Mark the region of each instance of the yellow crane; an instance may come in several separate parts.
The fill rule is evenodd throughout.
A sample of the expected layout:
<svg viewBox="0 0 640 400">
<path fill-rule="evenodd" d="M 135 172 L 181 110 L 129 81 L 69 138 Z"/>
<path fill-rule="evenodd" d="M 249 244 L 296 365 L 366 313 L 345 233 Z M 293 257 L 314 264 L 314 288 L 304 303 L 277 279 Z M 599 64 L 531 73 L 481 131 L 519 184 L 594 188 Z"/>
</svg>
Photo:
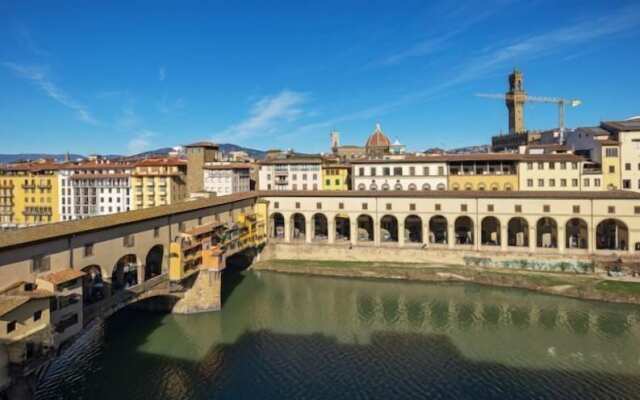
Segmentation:
<svg viewBox="0 0 640 400">
<path fill-rule="evenodd" d="M 578 99 L 567 99 L 555 97 L 533 96 L 525 95 L 493 94 L 480 93 L 475 95 L 479 97 L 496 99 L 507 100 L 515 99 L 521 101 L 543 103 L 552 103 L 558 105 L 558 122 L 560 133 L 560 143 L 564 143 L 565 117 L 565 106 L 576 107 L 580 105 L 582 101 Z"/>
</svg>

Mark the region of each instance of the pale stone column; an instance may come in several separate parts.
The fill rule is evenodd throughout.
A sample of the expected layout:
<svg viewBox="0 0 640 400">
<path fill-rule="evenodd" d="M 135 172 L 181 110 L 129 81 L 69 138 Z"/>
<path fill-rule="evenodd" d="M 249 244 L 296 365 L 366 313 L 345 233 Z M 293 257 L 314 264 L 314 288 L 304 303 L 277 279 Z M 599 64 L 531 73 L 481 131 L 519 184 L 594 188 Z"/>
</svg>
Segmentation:
<svg viewBox="0 0 640 400">
<path fill-rule="evenodd" d="M 474 246 L 473 246 L 475 250 L 479 250 L 480 249 L 481 239 L 481 222 L 479 221 L 474 221 L 474 230 L 473 228 L 474 233 L 473 242 Z"/>
<path fill-rule="evenodd" d="M 398 244 L 401 248 L 402 247 L 405 245 L 405 239 L 404 222 L 398 221 Z"/>
<path fill-rule="evenodd" d="M 284 240 L 287 244 L 291 242 L 291 234 L 292 224 L 290 218 L 290 216 L 286 215 L 288 216 L 284 216 Z"/>
<path fill-rule="evenodd" d="M 429 236 L 429 222 L 427 219 L 426 224 L 423 220 L 422 227 L 422 241 L 425 248 L 429 248 L 430 247 Z"/>
<path fill-rule="evenodd" d="M 312 241 L 313 234 L 312 223 L 312 217 L 305 217 L 305 242 L 307 243 L 311 243 Z"/>
<path fill-rule="evenodd" d="M 530 226 L 529 231 L 529 250 L 531 253 L 535 252 L 537 241 L 536 233 L 536 229 L 535 226 Z"/>
<path fill-rule="evenodd" d="M 500 245 L 501 251 L 506 252 L 508 249 L 508 225 L 505 224 L 501 222 L 500 229 Z"/>
<path fill-rule="evenodd" d="M 374 217 L 373 221 L 374 227 L 373 225 L 374 237 L 374 242 L 377 247 L 381 244 L 381 240 L 380 236 L 381 232 L 380 225 L 380 220 Z"/>
<path fill-rule="evenodd" d="M 588 250 L 589 254 L 595 254 L 596 248 L 596 228 L 593 226 L 589 225 L 588 230 L 588 236 L 589 234 L 588 242 Z"/>
<path fill-rule="evenodd" d="M 563 226 L 558 226 L 557 243 L 557 247 L 560 254 L 564 254 L 566 245 L 565 240 L 566 242 L 565 233 L 565 227 Z"/>
<path fill-rule="evenodd" d="M 350 241 L 353 246 L 357 245 L 358 232 L 358 228 L 357 217 L 353 218 L 350 217 Z"/>
<path fill-rule="evenodd" d="M 335 222 L 335 218 L 328 218 L 327 216 L 327 240 L 328 244 L 334 244 L 335 242 L 335 228 L 336 230 Z"/>
<path fill-rule="evenodd" d="M 455 222 L 453 223 L 448 222 L 447 231 L 447 237 L 448 247 L 449 249 L 453 249 L 455 244 L 456 239 L 455 238 Z"/>
</svg>

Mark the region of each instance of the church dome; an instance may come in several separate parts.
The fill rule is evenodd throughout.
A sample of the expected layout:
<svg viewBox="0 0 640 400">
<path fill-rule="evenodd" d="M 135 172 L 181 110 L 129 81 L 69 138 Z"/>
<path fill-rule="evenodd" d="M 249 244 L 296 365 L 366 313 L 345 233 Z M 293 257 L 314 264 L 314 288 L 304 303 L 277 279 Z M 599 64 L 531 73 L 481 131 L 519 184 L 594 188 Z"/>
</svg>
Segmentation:
<svg viewBox="0 0 640 400">
<path fill-rule="evenodd" d="M 376 128 L 374 132 L 370 135 L 366 143 L 366 148 L 373 147 L 390 147 L 390 141 L 388 137 L 383 133 L 381 129 L 380 124 L 376 124 Z"/>
</svg>

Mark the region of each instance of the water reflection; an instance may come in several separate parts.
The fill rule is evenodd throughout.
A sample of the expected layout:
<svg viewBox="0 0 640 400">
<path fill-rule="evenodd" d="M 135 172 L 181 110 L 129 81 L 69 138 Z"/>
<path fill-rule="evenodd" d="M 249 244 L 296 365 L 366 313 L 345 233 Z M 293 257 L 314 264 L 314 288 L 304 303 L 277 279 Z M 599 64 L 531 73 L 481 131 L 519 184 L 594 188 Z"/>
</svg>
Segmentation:
<svg viewBox="0 0 640 400">
<path fill-rule="evenodd" d="M 428 397 L 461 398 L 507 397 L 512 398 L 633 398 L 640 390 L 640 314 L 637 307 L 580 301 L 522 291 L 488 288 L 472 285 L 435 285 L 382 281 L 352 280 L 247 272 L 227 294 L 223 312 L 188 316 L 148 314 L 128 310 L 116 315 L 80 349 L 73 349 L 51 368 L 41 385 L 40 397 L 169 399 L 226 397 L 265 398 L 423 398 Z"/>
</svg>

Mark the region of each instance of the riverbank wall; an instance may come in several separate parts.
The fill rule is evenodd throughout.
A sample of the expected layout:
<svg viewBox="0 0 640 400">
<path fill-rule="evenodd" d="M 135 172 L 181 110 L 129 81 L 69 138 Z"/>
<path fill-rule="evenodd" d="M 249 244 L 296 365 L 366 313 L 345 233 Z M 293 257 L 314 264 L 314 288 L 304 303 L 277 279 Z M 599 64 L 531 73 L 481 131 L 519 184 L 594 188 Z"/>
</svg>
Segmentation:
<svg viewBox="0 0 640 400">
<path fill-rule="evenodd" d="M 598 261 L 583 257 L 560 258 L 543 255 L 493 255 L 475 252 L 435 251 L 420 249 L 394 249 L 388 248 L 305 245 L 294 245 L 274 243 L 265 247 L 253 266 L 253 270 L 354 278 L 396 279 L 429 282 L 452 282 L 473 283 L 490 286 L 516 288 L 580 299 L 632 304 L 640 304 L 640 282 L 633 282 L 608 279 L 601 272 Z"/>
</svg>

